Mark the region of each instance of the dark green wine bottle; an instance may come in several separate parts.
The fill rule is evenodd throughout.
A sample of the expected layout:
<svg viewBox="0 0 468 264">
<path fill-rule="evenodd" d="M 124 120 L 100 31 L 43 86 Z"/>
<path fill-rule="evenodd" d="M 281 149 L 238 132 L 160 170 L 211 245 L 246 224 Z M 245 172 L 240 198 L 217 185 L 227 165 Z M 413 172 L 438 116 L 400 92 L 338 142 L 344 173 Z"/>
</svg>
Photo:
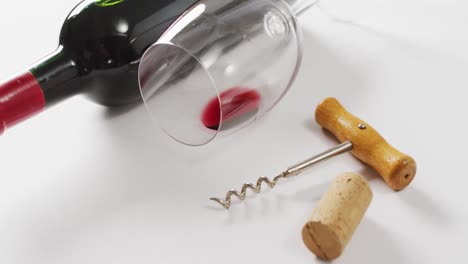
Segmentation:
<svg viewBox="0 0 468 264">
<path fill-rule="evenodd" d="M 63 25 L 59 40 L 59 46 L 57 50 L 16 77 L 0 84 L 0 134 L 7 128 L 25 119 L 42 110 L 74 95 L 81 93 L 85 94 L 92 100 L 103 105 L 114 106 L 124 105 L 136 102 L 140 97 L 138 82 L 138 68 L 141 57 L 147 48 L 157 41 L 166 30 L 186 11 L 198 0 L 85 0 L 76 6 L 67 17 Z"/>
</svg>

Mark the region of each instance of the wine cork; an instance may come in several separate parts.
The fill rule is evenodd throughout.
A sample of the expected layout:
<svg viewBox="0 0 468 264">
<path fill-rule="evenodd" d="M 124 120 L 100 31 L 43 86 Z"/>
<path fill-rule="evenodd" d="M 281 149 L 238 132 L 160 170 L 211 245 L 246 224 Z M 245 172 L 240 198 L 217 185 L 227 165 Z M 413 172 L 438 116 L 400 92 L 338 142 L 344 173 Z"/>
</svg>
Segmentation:
<svg viewBox="0 0 468 264">
<path fill-rule="evenodd" d="M 368 183 L 364 177 L 354 173 L 345 173 L 338 176 L 327 192 L 322 198 L 308 221 L 302 231 L 303 240 L 305 244 L 318 258 L 329 261 L 335 259 L 341 255 L 351 238 L 354 232 L 361 221 L 371 202 L 373 194 Z"/>
</svg>

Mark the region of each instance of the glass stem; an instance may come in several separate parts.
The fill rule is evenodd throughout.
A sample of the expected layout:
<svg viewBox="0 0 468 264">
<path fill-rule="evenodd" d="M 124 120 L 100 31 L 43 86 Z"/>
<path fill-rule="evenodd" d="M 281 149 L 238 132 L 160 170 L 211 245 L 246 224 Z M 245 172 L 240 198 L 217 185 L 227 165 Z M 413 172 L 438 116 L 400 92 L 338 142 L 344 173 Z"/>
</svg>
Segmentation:
<svg viewBox="0 0 468 264">
<path fill-rule="evenodd" d="M 305 11 L 310 7 L 320 2 L 320 0 L 285 0 L 292 8 L 293 9 L 295 14 L 299 16 L 301 14 Z"/>
</svg>

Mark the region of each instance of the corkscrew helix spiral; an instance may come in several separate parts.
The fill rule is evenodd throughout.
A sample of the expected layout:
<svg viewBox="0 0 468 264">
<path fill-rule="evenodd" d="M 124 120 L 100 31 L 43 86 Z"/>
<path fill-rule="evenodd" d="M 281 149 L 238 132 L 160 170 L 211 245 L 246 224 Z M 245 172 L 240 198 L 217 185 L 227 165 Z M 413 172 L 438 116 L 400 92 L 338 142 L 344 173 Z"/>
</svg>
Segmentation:
<svg viewBox="0 0 468 264">
<path fill-rule="evenodd" d="M 237 197 L 241 201 L 246 199 L 247 193 L 248 188 L 255 193 L 260 193 L 264 182 L 271 190 L 277 185 L 278 181 L 282 179 L 286 179 L 288 174 L 287 172 L 283 172 L 271 180 L 267 177 L 261 177 L 257 180 L 256 184 L 248 183 L 244 184 L 240 192 L 236 190 L 232 190 L 228 191 L 226 195 L 225 200 L 218 198 L 210 198 L 210 200 L 216 202 L 228 210 L 230 208 L 233 196 Z"/>
<path fill-rule="evenodd" d="M 227 209 L 230 208 L 233 196 L 237 198 L 242 201 L 246 199 L 247 193 L 249 189 L 256 193 L 260 193 L 264 182 L 270 189 L 273 189 L 281 179 L 285 179 L 293 177 L 298 175 L 306 169 L 310 167 L 315 164 L 340 154 L 352 150 L 352 142 L 345 142 L 331 149 L 317 155 L 311 158 L 293 166 L 284 171 L 272 179 L 272 180 L 266 177 L 261 177 L 257 180 L 256 184 L 248 183 L 244 184 L 240 192 L 236 190 L 232 190 L 228 191 L 226 195 L 225 200 L 218 198 L 210 198 L 210 200 L 215 202 Z"/>
</svg>

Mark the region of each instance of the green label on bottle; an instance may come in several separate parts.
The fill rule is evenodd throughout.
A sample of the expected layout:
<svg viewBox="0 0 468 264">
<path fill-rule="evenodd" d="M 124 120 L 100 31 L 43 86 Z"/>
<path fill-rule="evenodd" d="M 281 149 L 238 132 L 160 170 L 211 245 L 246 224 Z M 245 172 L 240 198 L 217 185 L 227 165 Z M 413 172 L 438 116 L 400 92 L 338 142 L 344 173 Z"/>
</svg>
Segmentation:
<svg viewBox="0 0 468 264">
<path fill-rule="evenodd" d="M 127 0 L 95 0 L 95 4 L 102 7 L 107 7 L 116 5 L 121 3 Z"/>
</svg>

